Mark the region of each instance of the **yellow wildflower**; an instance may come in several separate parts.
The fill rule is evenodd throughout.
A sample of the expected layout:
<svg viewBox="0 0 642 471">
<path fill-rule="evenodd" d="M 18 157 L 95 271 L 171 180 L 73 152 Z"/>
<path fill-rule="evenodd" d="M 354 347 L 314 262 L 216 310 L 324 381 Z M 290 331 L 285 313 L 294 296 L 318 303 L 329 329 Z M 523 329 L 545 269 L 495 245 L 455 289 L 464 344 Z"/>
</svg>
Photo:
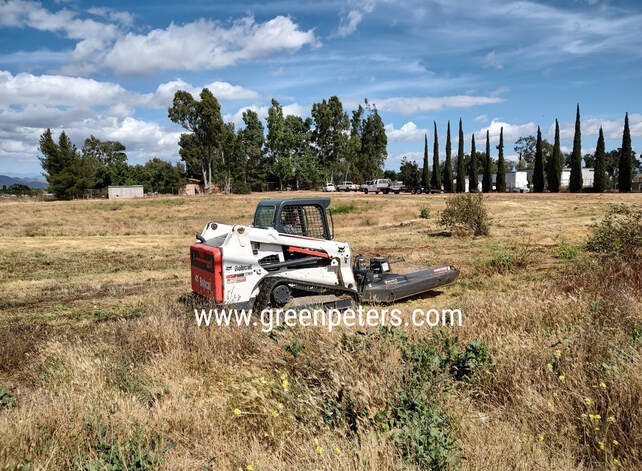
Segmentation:
<svg viewBox="0 0 642 471">
<path fill-rule="evenodd" d="M 320 446 L 317 446 L 316 448 L 316 452 L 317 454 L 321 454 L 323 450 L 324 449 Z"/>
<path fill-rule="evenodd" d="M 540 442 L 544 440 L 544 436 L 543 435 L 539 435 L 538 437 L 538 441 L 540 441 Z"/>
<path fill-rule="evenodd" d="M 234 415 L 240 415 L 241 413 L 240 409 L 236 408 L 233 411 Z"/>
<path fill-rule="evenodd" d="M 277 404 L 279 405 L 277 405 L 279 409 L 283 409 L 284 408 L 283 404 L 279 403 Z"/>
<path fill-rule="evenodd" d="M 586 413 L 582 413 L 580 417 L 583 419 L 587 418 L 587 414 Z"/>
<path fill-rule="evenodd" d="M 282 382 L 282 387 L 287 390 L 289 386 L 289 381 L 288 383 L 287 379 L 284 379 Z"/>
<path fill-rule="evenodd" d="M 564 382 L 565 380 L 565 375 L 561 375 L 557 378 L 561 381 Z"/>
<path fill-rule="evenodd" d="M 550 409 L 554 409 L 554 407 L 553 403 L 549 401 L 547 404 Z"/>
<path fill-rule="evenodd" d="M 604 448 L 604 443 L 600 441 L 599 443 L 598 441 L 598 443 L 600 450 L 604 450 L 605 446 Z"/>
<path fill-rule="evenodd" d="M 589 414 L 589 418 L 592 420 L 600 420 L 601 418 L 602 417 L 598 414 Z"/>
<path fill-rule="evenodd" d="M 313 441 L 314 444 L 317 445 L 318 445 L 319 441 L 318 442 L 318 438 L 314 438 Z"/>
<path fill-rule="evenodd" d="M 550 371 L 554 370 L 553 369 L 553 367 L 551 363 L 547 363 L 546 368 Z"/>
<path fill-rule="evenodd" d="M 591 404 L 591 399 L 587 397 L 584 398 L 584 403 L 588 406 L 592 405 Z"/>
<path fill-rule="evenodd" d="M 553 397 L 557 398 L 558 396 L 559 395 L 555 392 L 553 392 Z"/>
<path fill-rule="evenodd" d="M 600 427 L 596 427 L 598 426 L 594 427 L 595 432 L 596 431 L 599 431 L 600 429 Z"/>
<path fill-rule="evenodd" d="M 275 410 L 274 409 L 271 413 L 271 414 L 273 417 L 277 417 L 278 416 L 278 412 Z"/>
<path fill-rule="evenodd" d="M 555 350 L 555 356 L 556 358 L 560 358 L 562 353 L 563 352 L 559 349 Z"/>
<path fill-rule="evenodd" d="M 616 419 L 612 416 L 608 416 L 610 417 L 607 417 L 607 422 L 610 423 L 614 422 L 615 420 Z"/>
<path fill-rule="evenodd" d="M 620 466 L 621 464 L 619 460 L 614 458 L 613 460 L 613 464 L 617 466 Z"/>
<path fill-rule="evenodd" d="M 266 381 L 264 376 L 261 376 L 259 380 L 260 383 L 262 384 L 266 384 Z"/>
<path fill-rule="evenodd" d="M 334 453 L 337 457 L 338 455 L 339 457 L 340 451 L 338 447 L 335 447 L 334 452 Z"/>
<path fill-rule="evenodd" d="M 253 471 L 254 467 L 253 469 L 253 465 L 249 464 L 246 466 L 246 470 L 249 471 Z"/>
<path fill-rule="evenodd" d="M 614 446 L 615 444 L 615 446 L 619 445 L 619 442 L 618 441 L 614 439 L 612 442 Z"/>
<path fill-rule="evenodd" d="M 283 372 L 280 376 L 281 379 L 283 380 L 287 378 L 287 373 L 285 372 Z"/>
<path fill-rule="evenodd" d="M 605 389 L 606 389 L 606 384 L 604 382 L 600 382 L 599 384 L 600 388 Z"/>
</svg>

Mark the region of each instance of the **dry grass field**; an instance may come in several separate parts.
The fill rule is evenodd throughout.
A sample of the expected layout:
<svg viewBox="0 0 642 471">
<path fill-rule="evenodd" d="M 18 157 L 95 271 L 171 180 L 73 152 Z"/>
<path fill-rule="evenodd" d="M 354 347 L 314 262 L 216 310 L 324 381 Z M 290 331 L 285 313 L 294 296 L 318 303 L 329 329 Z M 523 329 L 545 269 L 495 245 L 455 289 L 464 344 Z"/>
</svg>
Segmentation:
<svg viewBox="0 0 642 471">
<path fill-rule="evenodd" d="M 416 308 L 461 308 L 464 326 L 443 328 L 363 329 L 284 328 L 267 335 L 258 328 L 197 328 L 192 311 L 178 299 L 190 291 L 188 247 L 207 222 L 250 223 L 256 203 L 262 198 L 302 196 L 304 192 L 231 196 L 173 197 L 130 201 L 0 202 L 0 389 L 0 469 L 182 469 L 186 470 L 393 469 L 455 468 L 469 470 L 524 469 L 642 469 L 642 295 L 639 260 L 619 261 L 586 253 L 583 248 L 592 226 L 601 220 L 610 203 L 642 206 L 642 195 L 591 194 L 490 195 L 485 202 L 492 221 L 490 236 L 452 237 L 437 224 L 447 196 L 334 194 L 336 239 L 350 242 L 354 253 L 403 257 L 408 265 L 452 264 L 462 270 L 457 283 L 398 305 L 408 316 Z M 419 218 L 423 207 L 429 208 L 430 218 Z"/>
</svg>

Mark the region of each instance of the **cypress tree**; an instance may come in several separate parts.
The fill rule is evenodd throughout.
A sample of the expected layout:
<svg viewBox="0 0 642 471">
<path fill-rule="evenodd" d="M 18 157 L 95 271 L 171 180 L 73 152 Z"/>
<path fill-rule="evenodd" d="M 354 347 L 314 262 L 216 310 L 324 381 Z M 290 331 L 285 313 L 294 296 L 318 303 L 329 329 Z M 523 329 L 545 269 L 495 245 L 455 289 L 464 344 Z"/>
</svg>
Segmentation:
<svg viewBox="0 0 642 471">
<path fill-rule="evenodd" d="M 430 178 L 429 172 L 430 172 L 428 165 L 428 160 L 427 139 L 427 135 L 425 134 L 424 156 L 423 161 L 423 165 L 421 185 L 423 186 L 425 190 L 428 189 Z"/>
<path fill-rule="evenodd" d="M 547 182 L 549 191 L 554 192 L 560 192 L 561 174 L 563 157 L 561 151 L 560 145 L 559 126 L 557 119 L 555 120 L 555 137 L 553 151 L 547 166 Z"/>
<path fill-rule="evenodd" d="M 498 148 L 498 167 L 496 179 L 496 188 L 498 192 L 505 192 L 506 190 L 505 164 L 504 160 L 503 143 L 503 126 L 500 130 L 500 138 Z"/>
<path fill-rule="evenodd" d="M 623 133 L 622 144 L 620 154 L 618 174 L 618 187 L 620 192 L 630 192 L 632 183 L 632 152 L 630 131 L 629 126 L 628 113 L 626 113 Z"/>
<path fill-rule="evenodd" d="M 598 140 L 594 157 L 595 161 L 594 168 L 594 175 L 593 192 L 601 192 L 605 190 L 605 145 L 602 127 L 600 127 Z"/>
<path fill-rule="evenodd" d="M 439 160 L 438 136 L 436 122 L 434 122 L 434 134 L 433 157 L 433 170 L 431 182 L 431 187 L 437 189 L 441 189 L 441 176 Z"/>
<path fill-rule="evenodd" d="M 534 167 L 533 182 L 533 186 L 534 192 L 542 193 L 544 189 L 544 165 L 543 161 L 542 140 L 540 127 L 538 125 L 537 136 Z"/>
<path fill-rule="evenodd" d="M 475 137 L 473 131 L 471 145 L 471 150 L 469 168 L 469 192 L 478 192 L 478 180 L 476 170 L 476 154 Z"/>
<path fill-rule="evenodd" d="M 451 149 L 451 141 L 450 122 L 448 121 L 447 131 L 446 148 L 446 157 L 444 167 L 444 191 L 451 193 L 453 192 L 453 177 L 452 172 Z"/>
<path fill-rule="evenodd" d="M 462 125 L 462 121 L 460 117 L 459 124 L 458 151 L 457 171 L 457 175 L 456 192 L 465 192 L 465 177 L 464 154 L 464 139 Z"/>
<path fill-rule="evenodd" d="M 571 157 L 571 171 L 570 175 L 569 188 L 571 192 L 581 192 L 583 184 L 581 165 L 582 156 L 581 155 L 581 141 L 580 118 L 579 104 L 578 103 L 576 112 L 575 131 L 573 149 Z"/>
<path fill-rule="evenodd" d="M 491 160 L 490 152 L 489 129 L 486 132 L 486 155 L 484 165 L 484 171 L 482 185 L 482 191 L 486 193 L 491 191 L 492 189 Z"/>
</svg>

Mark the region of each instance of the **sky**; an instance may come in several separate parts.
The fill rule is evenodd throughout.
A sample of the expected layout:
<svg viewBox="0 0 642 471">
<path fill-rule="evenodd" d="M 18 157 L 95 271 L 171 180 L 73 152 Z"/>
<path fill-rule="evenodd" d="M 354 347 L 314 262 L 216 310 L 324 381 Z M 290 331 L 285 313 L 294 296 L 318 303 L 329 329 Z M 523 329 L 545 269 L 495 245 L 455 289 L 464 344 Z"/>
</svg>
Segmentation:
<svg viewBox="0 0 642 471">
<path fill-rule="evenodd" d="M 433 122 L 437 123 L 441 154 L 444 160 L 446 125 L 450 119 L 456 150 L 458 120 L 462 118 L 467 151 L 474 132 L 478 148 L 483 150 L 485 131 L 490 129 L 492 153 L 495 157 L 500 127 L 504 128 L 505 156 L 515 160 L 514 141 L 522 136 L 535 134 L 539 124 L 546 140 L 553 141 L 554 120 L 559 118 L 563 151 L 571 150 L 576 104 L 582 109 L 582 153 L 594 151 L 599 127 L 604 127 L 607 151 L 620 146 L 625 111 L 629 113 L 633 147 L 638 154 L 642 146 L 642 2 L 606 0 L 532 1 L 473 0 L 389 0 L 335 1 L 282 0 L 272 1 L 109 2 L 0 0 L 0 174 L 22 177 L 39 175 L 38 138 L 48 126 L 57 134 L 64 129 L 79 148 L 88 135 L 124 143 L 131 163 L 142 163 L 155 156 L 168 161 L 178 161 L 178 139 L 182 130 L 166 117 L 175 90 L 184 89 L 196 94 L 206 85 L 220 101 L 224 118 L 242 127 L 241 112 L 251 107 L 264 119 L 272 97 L 282 103 L 286 114 L 309 116 L 312 104 L 337 94 L 348 113 L 366 98 L 379 109 L 386 126 L 388 141 L 387 169 L 397 169 L 403 156 L 421 163 L 425 133 L 432 153 Z"/>
</svg>

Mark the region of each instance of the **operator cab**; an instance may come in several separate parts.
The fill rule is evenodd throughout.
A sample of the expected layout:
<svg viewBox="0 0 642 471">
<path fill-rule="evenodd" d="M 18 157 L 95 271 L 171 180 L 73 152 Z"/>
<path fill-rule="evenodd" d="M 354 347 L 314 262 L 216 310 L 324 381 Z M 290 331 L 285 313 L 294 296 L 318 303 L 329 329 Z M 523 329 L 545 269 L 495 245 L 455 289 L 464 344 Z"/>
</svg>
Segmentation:
<svg viewBox="0 0 642 471">
<path fill-rule="evenodd" d="M 290 199 L 277 199 L 260 201 L 254 214 L 253 226 L 259 228 L 273 228 L 283 234 L 330 240 L 334 237 L 334 230 L 330 231 L 327 214 L 327 209 L 330 203 L 330 198 L 294 198 Z"/>
</svg>

